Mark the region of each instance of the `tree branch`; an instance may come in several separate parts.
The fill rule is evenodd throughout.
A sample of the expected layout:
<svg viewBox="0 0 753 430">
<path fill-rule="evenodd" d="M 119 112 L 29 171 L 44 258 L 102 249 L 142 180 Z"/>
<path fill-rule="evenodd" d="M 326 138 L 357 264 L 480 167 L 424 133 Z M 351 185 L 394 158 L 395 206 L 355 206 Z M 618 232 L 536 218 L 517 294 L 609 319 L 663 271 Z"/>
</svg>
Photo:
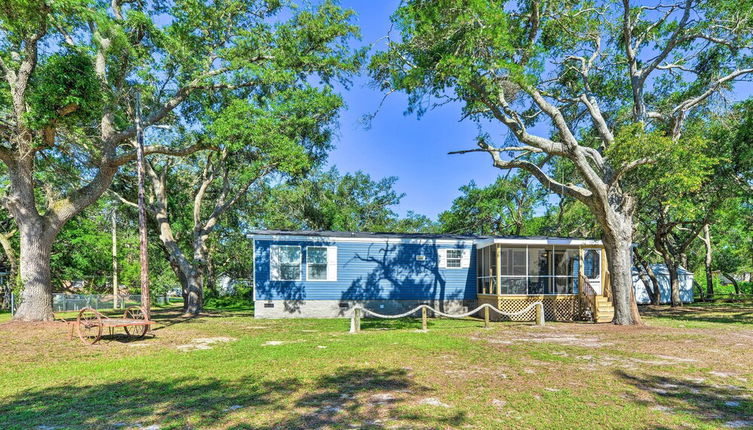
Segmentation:
<svg viewBox="0 0 753 430">
<path fill-rule="evenodd" d="M 641 70 L 640 77 L 641 84 L 645 81 L 652 71 L 658 67 L 669 55 L 675 47 L 680 41 L 680 36 L 685 29 L 691 14 L 693 0 L 686 0 L 684 7 L 683 15 L 667 43 L 659 54 L 650 62 L 648 66 Z"/>
<path fill-rule="evenodd" d="M 698 96 L 684 101 L 675 107 L 671 112 L 675 114 L 686 111 L 697 105 L 717 91 L 721 85 L 740 76 L 751 73 L 753 73 L 753 68 L 748 68 L 746 69 L 738 69 L 725 76 L 718 79 L 709 85 L 709 87 L 705 92 Z"/>
<path fill-rule="evenodd" d="M 182 156 L 189 155 L 205 148 L 200 144 L 195 144 L 185 148 L 173 148 L 160 145 L 150 145 L 144 147 L 144 155 L 155 154 L 160 154 L 174 156 Z M 136 159 L 137 155 L 137 151 L 133 150 L 115 157 L 113 159 L 107 160 L 104 164 L 111 166 L 118 167 L 123 165 Z"/>
<path fill-rule="evenodd" d="M 519 168 L 527 171 L 533 175 L 540 183 L 551 191 L 555 193 L 576 199 L 585 203 L 590 200 L 593 193 L 585 188 L 572 184 L 564 184 L 557 181 L 547 175 L 540 167 L 533 163 L 522 160 L 517 160 L 505 161 L 500 157 L 498 149 L 490 146 L 483 141 L 479 141 L 480 150 L 488 153 L 491 155 L 494 166 L 501 169 L 508 169 Z"/>
<path fill-rule="evenodd" d="M 616 172 L 612 177 L 609 182 L 610 185 L 616 183 L 620 180 L 622 176 L 640 166 L 654 164 L 658 161 L 654 159 L 646 157 L 646 158 L 637 159 L 625 165 Z"/>
<path fill-rule="evenodd" d="M 179 89 L 172 98 L 168 100 L 160 107 L 143 120 L 143 127 L 147 127 L 156 123 L 163 119 L 192 93 L 198 90 L 208 90 L 235 89 L 254 86 L 259 83 L 255 81 L 251 81 L 239 84 L 228 84 L 224 83 L 216 84 L 202 84 L 203 80 L 231 71 L 231 68 L 225 67 L 212 70 L 201 75 Z M 135 136 L 135 125 L 124 130 L 114 134 L 107 139 L 106 144 L 110 145 L 119 143 L 124 140 Z M 266 56 L 260 56 L 251 61 L 258 61 L 272 58 Z"/>
<path fill-rule="evenodd" d="M 121 194 L 111 189 L 108 191 L 113 194 L 120 202 L 128 206 L 135 207 L 133 208 L 138 208 L 138 207 L 137 203 L 131 201 L 122 196 Z"/>
</svg>

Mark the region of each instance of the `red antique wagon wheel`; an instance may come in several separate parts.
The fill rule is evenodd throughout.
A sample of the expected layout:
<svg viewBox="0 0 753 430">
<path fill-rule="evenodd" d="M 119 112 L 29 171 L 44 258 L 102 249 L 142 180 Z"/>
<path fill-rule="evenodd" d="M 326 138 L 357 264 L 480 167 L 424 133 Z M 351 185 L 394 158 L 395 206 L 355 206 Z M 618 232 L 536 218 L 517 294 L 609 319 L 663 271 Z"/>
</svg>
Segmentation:
<svg viewBox="0 0 753 430">
<path fill-rule="evenodd" d="M 103 325 L 101 315 L 94 309 L 88 307 L 81 309 L 77 318 L 77 329 L 80 339 L 86 344 L 93 344 L 99 341 L 102 335 Z"/>
<path fill-rule="evenodd" d="M 148 329 L 148 325 L 126 325 L 124 328 L 125 332 L 130 336 L 133 336 L 137 338 L 141 338 L 144 337 Z M 124 314 L 124 319 L 138 320 L 142 320 L 146 321 L 146 315 L 143 309 L 134 306 L 127 309 Z"/>
</svg>

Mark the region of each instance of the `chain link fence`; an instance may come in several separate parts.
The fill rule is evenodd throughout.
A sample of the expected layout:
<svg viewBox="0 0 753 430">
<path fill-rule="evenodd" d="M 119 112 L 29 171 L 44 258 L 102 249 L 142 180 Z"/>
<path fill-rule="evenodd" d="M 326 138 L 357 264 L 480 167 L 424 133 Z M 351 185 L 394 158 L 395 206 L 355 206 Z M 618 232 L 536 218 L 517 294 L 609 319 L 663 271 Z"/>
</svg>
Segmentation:
<svg viewBox="0 0 753 430">
<path fill-rule="evenodd" d="M 76 311 L 88 307 L 95 309 L 113 309 L 113 295 L 98 294 L 65 294 L 59 293 L 53 295 L 53 312 Z M 129 295 L 125 296 L 118 296 L 118 308 L 126 308 L 130 306 L 138 306 L 141 302 L 141 295 Z"/>
<path fill-rule="evenodd" d="M 53 296 L 53 312 L 77 311 L 87 307 L 99 310 L 113 310 L 113 294 L 73 294 L 55 293 Z M 139 306 L 141 302 L 141 295 L 123 295 L 118 297 L 118 309 L 124 309 L 133 306 Z M 153 303 L 159 305 L 165 305 L 172 302 L 177 298 L 161 295 L 153 298 Z M 11 293 L 9 299 L 9 306 L 11 315 L 14 314 L 18 304 L 15 294 Z"/>
</svg>

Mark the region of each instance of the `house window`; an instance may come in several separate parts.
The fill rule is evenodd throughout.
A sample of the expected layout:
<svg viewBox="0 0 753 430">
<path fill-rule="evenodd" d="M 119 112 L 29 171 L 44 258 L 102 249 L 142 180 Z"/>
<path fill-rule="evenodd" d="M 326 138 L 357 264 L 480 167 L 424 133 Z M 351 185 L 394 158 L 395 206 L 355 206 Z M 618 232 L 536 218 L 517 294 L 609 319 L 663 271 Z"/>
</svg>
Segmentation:
<svg viewBox="0 0 753 430">
<path fill-rule="evenodd" d="M 271 279 L 274 281 L 297 281 L 301 280 L 301 246 L 278 245 L 274 245 L 270 247 L 271 260 L 270 258 Z"/>
<path fill-rule="evenodd" d="M 444 269 L 453 269 L 470 268 L 470 250 L 466 249 L 438 249 L 438 267 Z"/>
<path fill-rule="evenodd" d="M 600 278 L 600 259 L 599 250 L 593 249 L 587 249 L 584 254 L 584 260 L 583 264 L 584 274 L 587 279 L 595 280 Z"/>
<path fill-rule="evenodd" d="M 446 252 L 446 264 L 447 268 L 462 268 L 462 250 L 456 249 L 447 249 Z"/>
<path fill-rule="evenodd" d="M 308 281 L 337 281 L 337 246 L 310 246 L 306 248 L 306 260 L 307 274 L 306 276 Z"/>
<path fill-rule="evenodd" d="M 322 281 L 327 280 L 327 247 L 307 247 L 307 267 L 308 271 L 307 276 L 307 280 L 318 280 Z"/>
</svg>

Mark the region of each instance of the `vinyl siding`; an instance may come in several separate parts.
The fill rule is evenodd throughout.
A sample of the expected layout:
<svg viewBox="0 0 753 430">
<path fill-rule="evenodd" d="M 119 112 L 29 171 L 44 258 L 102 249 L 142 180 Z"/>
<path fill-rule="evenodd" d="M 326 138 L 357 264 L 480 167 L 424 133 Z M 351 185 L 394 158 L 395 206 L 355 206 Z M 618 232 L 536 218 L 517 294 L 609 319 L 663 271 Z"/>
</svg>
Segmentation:
<svg viewBox="0 0 753 430">
<path fill-rule="evenodd" d="M 476 299 L 475 282 L 475 257 L 474 246 L 469 242 L 441 243 L 431 240 L 398 242 L 394 241 L 359 241 L 336 242 L 314 236 L 309 240 L 283 240 L 257 236 L 254 241 L 256 300 L 339 300 L 346 301 L 379 300 L 470 300 Z M 301 281 L 270 281 L 269 245 L 299 245 L 302 250 Z M 337 281 L 308 281 L 306 277 L 306 246 L 337 246 Z M 469 268 L 439 269 L 438 250 L 444 248 L 465 249 L 471 251 Z M 416 258 L 420 255 L 426 257 L 422 262 Z"/>
</svg>

